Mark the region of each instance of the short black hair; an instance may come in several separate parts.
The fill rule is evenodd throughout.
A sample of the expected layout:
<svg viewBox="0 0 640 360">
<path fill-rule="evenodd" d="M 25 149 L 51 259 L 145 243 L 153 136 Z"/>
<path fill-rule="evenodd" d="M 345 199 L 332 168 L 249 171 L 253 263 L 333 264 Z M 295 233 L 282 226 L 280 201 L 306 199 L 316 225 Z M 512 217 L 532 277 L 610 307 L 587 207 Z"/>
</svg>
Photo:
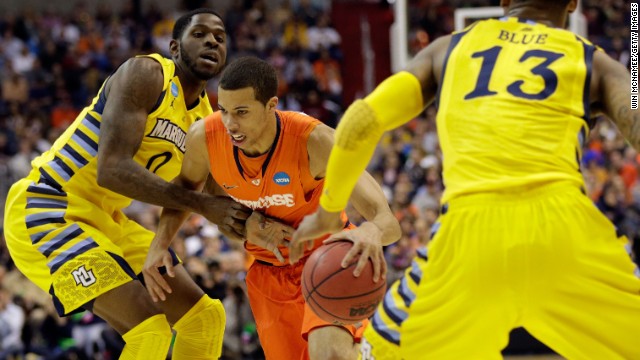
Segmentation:
<svg viewBox="0 0 640 360">
<path fill-rule="evenodd" d="M 255 99 L 266 105 L 271 98 L 277 95 L 278 81 L 276 71 L 269 63 L 256 57 L 247 56 L 239 58 L 228 65 L 223 72 L 219 83 L 219 87 L 226 90 L 237 90 L 249 87 L 254 89 Z"/>
<path fill-rule="evenodd" d="M 179 40 L 183 34 L 184 30 L 188 27 L 192 20 L 193 16 L 200 14 L 206 13 L 214 15 L 223 20 L 222 16 L 214 10 L 207 8 L 201 8 L 193 10 L 179 17 L 173 27 L 172 36 L 173 40 Z"/>
</svg>

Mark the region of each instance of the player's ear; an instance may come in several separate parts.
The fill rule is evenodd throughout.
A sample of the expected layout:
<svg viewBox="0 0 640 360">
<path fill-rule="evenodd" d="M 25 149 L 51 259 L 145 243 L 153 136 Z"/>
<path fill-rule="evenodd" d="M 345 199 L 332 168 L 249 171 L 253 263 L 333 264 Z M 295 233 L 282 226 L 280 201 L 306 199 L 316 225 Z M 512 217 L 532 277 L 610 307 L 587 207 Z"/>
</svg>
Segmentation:
<svg viewBox="0 0 640 360">
<path fill-rule="evenodd" d="M 278 97 L 274 96 L 275 97 L 270 98 L 267 104 L 267 109 L 271 111 L 271 110 L 275 110 L 279 101 Z"/>
<path fill-rule="evenodd" d="M 179 44 L 177 40 L 173 39 L 171 39 L 169 46 L 169 48 L 172 58 L 176 58 L 178 57 L 179 49 Z"/>
<path fill-rule="evenodd" d="M 571 0 L 568 5 L 567 7 L 567 11 L 570 13 L 573 13 L 577 8 L 577 1 L 579 0 Z"/>
</svg>

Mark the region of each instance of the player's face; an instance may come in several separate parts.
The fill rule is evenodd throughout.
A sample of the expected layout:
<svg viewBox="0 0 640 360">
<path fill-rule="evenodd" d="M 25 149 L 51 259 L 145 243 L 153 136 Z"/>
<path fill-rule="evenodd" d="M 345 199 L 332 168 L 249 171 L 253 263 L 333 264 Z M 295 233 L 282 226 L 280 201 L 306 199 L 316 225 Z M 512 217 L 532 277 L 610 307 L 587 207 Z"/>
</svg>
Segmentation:
<svg viewBox="0 0 640 360">
<path fill-rule="evenodd" d="M 225 65 L 227 52 L 226 43 L 226 35 L 222 20 L 213 14 L 198 14 L 193 16 L 190 24 L 185 30 L 179 43 L 178 52 L 179 59 L 185 68 L 198 78 L 202 80 L 209 80 L 218 74 Z"/>
<path fill-rule="evenodd" d="M 275 118 L 273 113 L 277 104 L 277 97 L 272 98 L 266 105 L 255 99 L 254 88 L 249 87 L 237 90 L 226 90 L 218 87 L 218 106 L 221 111 L 223 123 L 230 137 L 232 143 L 248 155 L 258 155 L 266 152 L 272 144 L 275 133 L 269 129 L 274 126 L 273 121 Z"/>
</svg>

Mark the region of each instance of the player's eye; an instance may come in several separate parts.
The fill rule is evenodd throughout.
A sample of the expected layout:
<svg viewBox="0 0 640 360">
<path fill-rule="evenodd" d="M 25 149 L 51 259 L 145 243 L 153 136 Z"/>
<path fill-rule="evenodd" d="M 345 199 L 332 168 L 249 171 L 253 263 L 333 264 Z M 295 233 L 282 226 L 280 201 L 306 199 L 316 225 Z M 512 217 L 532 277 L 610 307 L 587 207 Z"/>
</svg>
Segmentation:
<svg viewBox="0 0 640 360">
<path fill-rule="evenodd" d="M 223 36 L 216 36 L 215 38 L 218 43 L 224 43 L 225 40 Z"/>
<path fill-rule="evenodd" d="M 193 34 L 194 37 L 199 38 L 204 36 L 204 33 L 199 31 L 195 32 Z"/>
<path fill-rule="evenodd" d="M 238 110 L 237 113 L 239 115 L 244 115 L 248 113 L 248 111 L 246 110 Z"/>
</svg>

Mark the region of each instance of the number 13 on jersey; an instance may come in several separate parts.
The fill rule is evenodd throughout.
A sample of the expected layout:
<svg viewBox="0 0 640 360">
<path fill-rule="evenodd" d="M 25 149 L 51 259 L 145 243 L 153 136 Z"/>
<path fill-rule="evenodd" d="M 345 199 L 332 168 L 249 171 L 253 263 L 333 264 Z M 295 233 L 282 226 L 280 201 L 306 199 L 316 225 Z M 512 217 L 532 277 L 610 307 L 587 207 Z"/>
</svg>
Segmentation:
<svg viewBox="0 0 640 360">
<path fill-rule="evenodd" d="M 554 71 L 549 68 L 549 66 L 564 56 L 564 54 L 538 49 L 532 49 L 525 52 L 517 61 L 512 64 L 504 64 L 507 66 L 522 67 L 526 67 L 534 77 L 530 77 L 527 82 L 536 81 L 538 79 L 543 82 L 542 90 L 535 92 L 524 91 L 523 87 L 527 83 L 522 79 L 513 79 L 505 89 L 491 87 L 490 84 L 498 59 L 503 49 L 503 46 L 495 46 L 486 50 L 475 52 L 470 56 L 474 59 L 482 58 L 482 64 L 474 90 L 465 95 L 464 99 L 468 100 L 480 97 L 497 95 L 500 92 L 504 91 L 516 97 L 531 100 L 544 100 L 551 96 L 556 90 L 558 85 L 558 77 Z"/>
</svg>

